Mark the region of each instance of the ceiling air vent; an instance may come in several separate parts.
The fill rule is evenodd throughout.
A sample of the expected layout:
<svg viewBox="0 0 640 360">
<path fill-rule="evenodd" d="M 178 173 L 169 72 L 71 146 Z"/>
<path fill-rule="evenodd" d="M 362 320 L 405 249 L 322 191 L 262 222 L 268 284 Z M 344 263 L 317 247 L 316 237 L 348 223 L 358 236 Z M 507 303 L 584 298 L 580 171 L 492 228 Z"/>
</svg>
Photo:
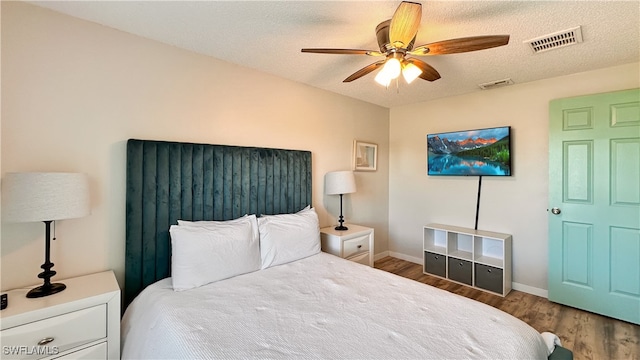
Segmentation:
<svg viewBox="0 0 640 360">
<path fill-rule="evenodd" d="M 514 84 L 514 82 L 509 78 L 501 80 L 499 80 L 485 83 L 477 85 L 481 88 L 481 89 L 486 90 L 495 88 Z"/>
<path fill-rule="evenodd" d="M 538 53 L 563 47 L 577 44 L 582 42 L 581 26 L 578 26 L 573 28 L 542 36 L 540 37 L 525 41 L 523 42 L 528 45 L 534 53 Z"/>
</svg>

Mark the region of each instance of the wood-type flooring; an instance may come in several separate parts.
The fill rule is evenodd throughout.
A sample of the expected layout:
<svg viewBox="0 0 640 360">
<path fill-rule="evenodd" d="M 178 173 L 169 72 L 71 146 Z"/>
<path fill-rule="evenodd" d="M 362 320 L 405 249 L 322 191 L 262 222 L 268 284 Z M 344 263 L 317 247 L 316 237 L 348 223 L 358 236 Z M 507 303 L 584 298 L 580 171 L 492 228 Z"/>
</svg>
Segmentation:
<svg viewBox="0 0 640 360">
<path fill-rule="evenodd" d="M 602 360 L 611 359 L 640 360 L 640 326 L 570 307 L 551 302 L 545 298 L 519 291 L 513 290 L 504 298 L 500 296 L 448 281 L 437 277 L 424 274 L 421 265 L 391 257 L 386 257 L 375 262 L 376 268 L 427 284 L 482 302 L 506 312 L 522 320 L 540 332 L 549 331 L 559 336 L 563 346 L 573 351 L 575 360 Z"/>
</svg>

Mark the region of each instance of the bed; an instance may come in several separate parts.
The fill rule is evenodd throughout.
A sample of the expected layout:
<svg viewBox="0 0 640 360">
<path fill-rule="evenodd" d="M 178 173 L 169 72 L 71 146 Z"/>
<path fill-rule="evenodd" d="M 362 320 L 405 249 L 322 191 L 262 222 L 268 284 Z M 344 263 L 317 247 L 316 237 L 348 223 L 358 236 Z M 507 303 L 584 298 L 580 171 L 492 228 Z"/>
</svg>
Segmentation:
<svg viewBox="0 0 640 360">
<path fill-rule="evenodd" d="M 333 358 L 483 358 L 572 359 L 571 352 L 561 347 L 556 336 L 548 333 L 541 334 L 523 322 L 495 308 L 430 286 L 320 252 L 317 216 L 311 205 L 311 152 L 305 151 L 139 140 L 129 140 L 127 145 L 126 256 L 124 314 L 122 321 L 122 358 L 189 358 Z M 208 248 L 215 242 L 215 251 Z"/>
</svg>

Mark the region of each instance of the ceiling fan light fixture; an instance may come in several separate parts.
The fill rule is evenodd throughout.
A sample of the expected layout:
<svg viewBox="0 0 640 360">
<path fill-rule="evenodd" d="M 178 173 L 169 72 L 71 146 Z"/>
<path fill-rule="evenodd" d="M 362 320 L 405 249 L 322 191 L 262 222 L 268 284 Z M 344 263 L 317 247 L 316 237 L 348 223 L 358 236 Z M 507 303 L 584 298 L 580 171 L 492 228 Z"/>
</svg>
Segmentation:
<svg viewBox="0 0 640 360">
<path fill-rule="evenodd" d="M 388 59 L 383 68 L 382 71 L 387 73 L 390 78 L 390 79 L 394 79 L 398 77 L 401 73 L 401 69 L 402 69 L 400 61 L 397 58 L 393 57 Z"/>
<path fill-rule="evenodd" d="M 386 61 L 384 66 L 376 76 L 375 79 L 376 82 L 386 87 L 390 84 L 391 80 L 395 79 L 401 74 L 402 68 L 400 61 L 396 57 L 391 57 Z"/>
<path fill-rule="evenodd" d="M 406 63 L 405 63 L 402 69 L 402 74 L 405 80 L 408 84 L 410 84 L 417 78 L 421 75 L 423 71 L 417 66 L 412 63 L 408 62 Z"/>
<path fill-rule="evenodd" d="M 381 85 L 385 87 L 388 87 L 392 79 L 386 75 L 383 71 L 381 71 L 376 75 L 375 80 L 376 82 Z"/>
<path fill-rule="evenodd" d="M 422 7 L 421 3 L 410 1 L 402 1 L 391 19 L 381 22 L 376 28 L 376 38 L 380 51 L 355 49 L 305 48 L 301 52 L 310 53 L 377 56 L 385 56 L 386 58 L 368 65 L 347 77 L 342 83 L 349 83 L 375 71 L 378 71 L 374 81 L 386 87 L 402 73 L 407 83 L 411 83 L 418 78 L 431 82 L 438 80 L 442 77 L 431 65 L 415 57 L 406 58 L 406 56 L 442 55 L 471 52 L 507 45 L 510 39 L 510 35 L 492 35 L 474 36 L 438 41 L 414 47 L 421 19 Z"/>
</svg>

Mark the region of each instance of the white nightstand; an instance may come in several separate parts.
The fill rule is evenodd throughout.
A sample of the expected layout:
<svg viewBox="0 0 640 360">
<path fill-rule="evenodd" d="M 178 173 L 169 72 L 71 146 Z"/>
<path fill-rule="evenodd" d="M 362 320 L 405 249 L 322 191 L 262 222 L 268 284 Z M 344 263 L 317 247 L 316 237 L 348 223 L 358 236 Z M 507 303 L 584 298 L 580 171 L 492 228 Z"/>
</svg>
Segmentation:
<svg viewBox="0 0 640 360">
<path fill-rule="evenodd" d="M 120 359 L 120 290 L 112 270 L 99 273 L 63 280 L 54 279 L 54 282 L 61 282 L 68 286 L 65 290 L 56 294 L 40 298 L 26 298 L 26 293 L 31 289 L 27 288 L 8 291 L 8 307 L 0 312 L 0 342 L 2 346 L 2 359 Z"/>
<path fill-rule="evenodd" d="M 335 230 L 335 226 L 331 226 L 320 229 L 321 237 L 321 246 L 323 251 L 356 262 L 373 267 L 374 263 L 374 229 L 352 224 L 345 224 L 349 229 L 342 231 Z"/>
</svg>

